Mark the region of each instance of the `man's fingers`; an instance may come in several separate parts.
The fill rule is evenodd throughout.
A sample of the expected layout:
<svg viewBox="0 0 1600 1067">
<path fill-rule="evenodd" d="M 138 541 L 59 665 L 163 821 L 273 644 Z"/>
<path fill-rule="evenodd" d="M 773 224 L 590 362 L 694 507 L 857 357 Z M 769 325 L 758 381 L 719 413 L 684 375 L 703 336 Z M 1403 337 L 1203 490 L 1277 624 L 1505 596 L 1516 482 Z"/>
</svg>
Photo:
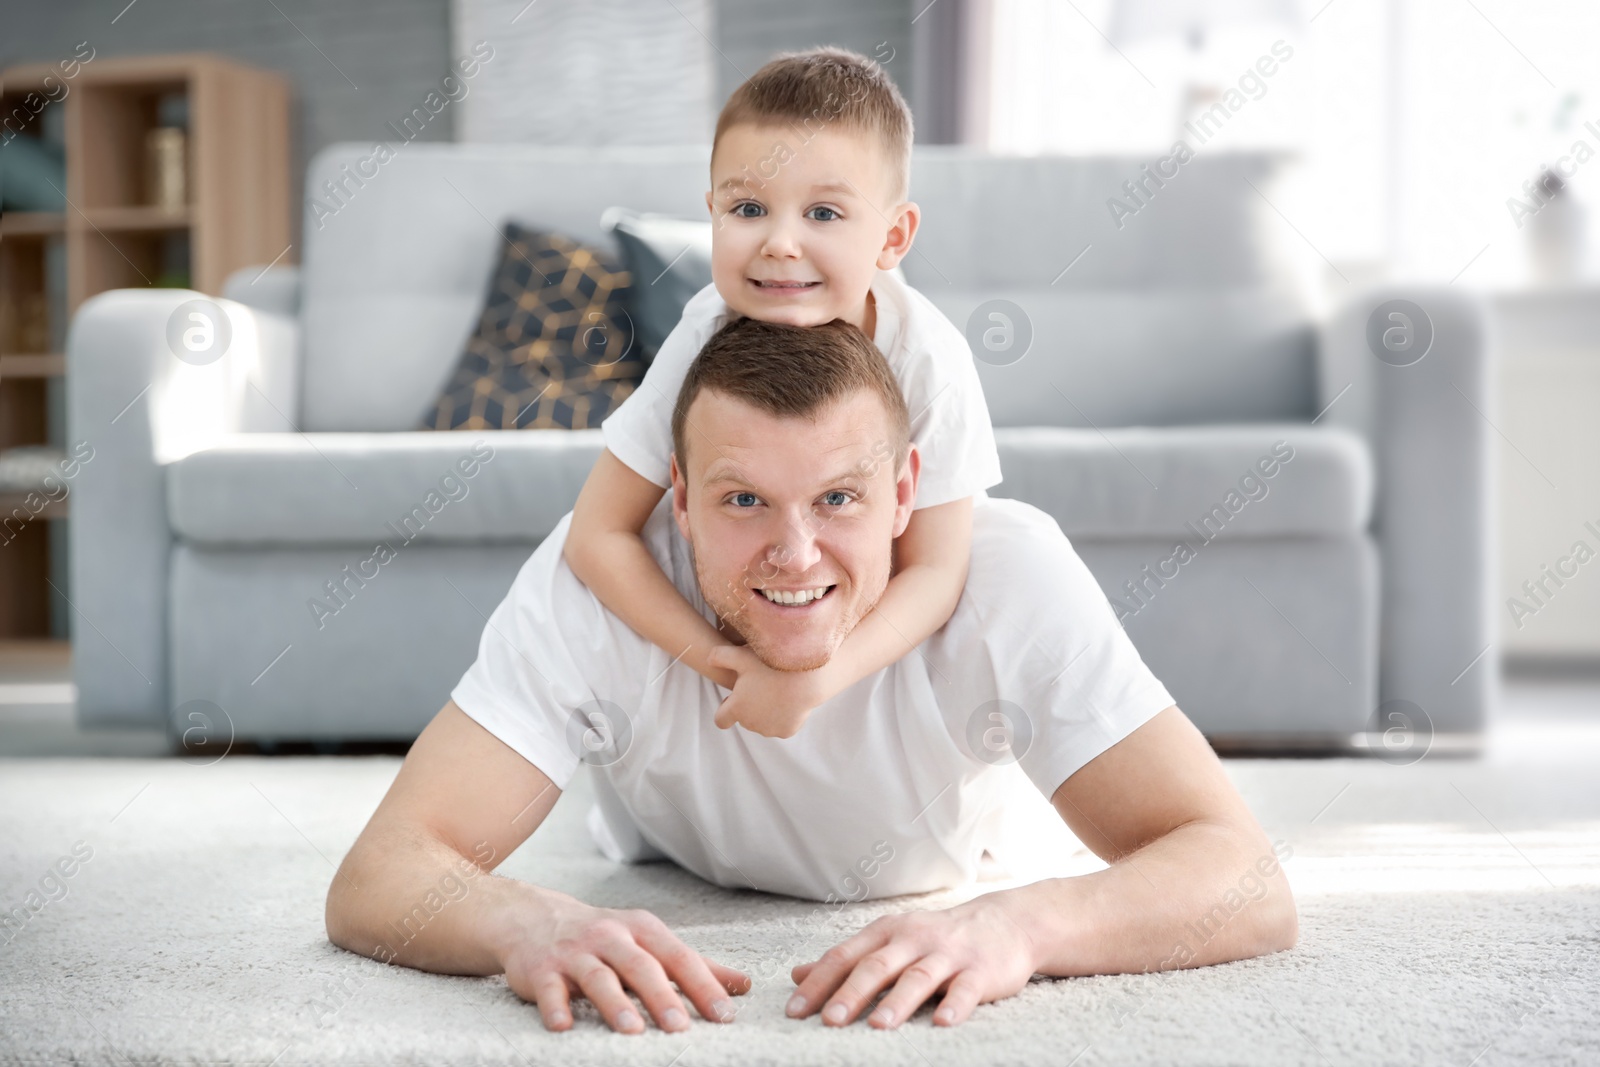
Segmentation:
<svg viewBox="0 0 1600 1067">
<path fill-rule="evenodd" d="M 919 954 L 910 944 L 892 942 L 862 959 L 828 1000 L 823 1012 L 823 1022 L 828 1025 L 848 1025 L 883 990 L 890 986 L 901 973 Z"/>
<path fill-rule="evenodd" d="M 959 974 L 953 979 L 934 1014 L 933 1021 L 935 1025 L 954 1026 L 966 1020 L 981 1000 L 981 991 L 978 981 L 969 970 Z"/>
<path fill-rule="evenodd" d="M 733 1010 L 728 998 L 730 991 L 747 992 L 749 987 L 749 979 L 733 969 L 712 963 L 687 946 L 663 925 L 651 924 L 642 929 L 635 928 L 635 938 L 665 969 L 701 1015 L 711 1021 L 731 1021 Z"/>
<path fill-rule="evenodd" d="M 570 965 L 570 973 L 584 994 L 595 1006 L 613 1029 L 619 1032 L 637 1033 L 645 1029 L 643 1020 L 622 987 L 620 980 L 612 968 L 594 955 L 584 954 L 575 958 Z"/>
<path fill-rule="evenodd" d="M 735 969 L 702 957 L 718 983 L 729 993 L 735 995 L 742 995 L 749 992 L 752 986 L 752 981 L 749 976 Z"/>
<path fill-rule="evenodd" d="M 525 1000 L 532 1000 L 537 1004 L 544 1024 L 549 1031 L 561 1031 L 570 1029 L 572 1022 L 569 992 L 566 979 L 558 972 L 547 971 L 533 977 L 527 984 L 526 988 L 513 988 Z"/>
<path fill-rule="evenodd" d="M 881 924 L 870 924 L 866 928 L 828 950 L 815 962 L 800 965 L 808 969 L 804 977 L 796 976 L 798 988 L 786 1010 L 790 1017 L 805 1018 L 820 1007 L 841 985 L 865 956 L 889 941 L 889 932 Z M 844 1019 L 854 1017 L 852 1011 Z M 876 988 L 869 993 L 876 994 Z"/>
<path fill-rule="evenodd" d="M 601 958 L 640 998 L 661 1030 L 669 1031 L 686 1030 L 691 1023 L 678 992 L 673 989 L 666 972 L 657 957 L 635 943 L 630 942 L 609 948 Z"/>
<path fill-rule="evenodd" d="M 912 1015 L 955 972 L 955 964 L 948 957 L 935 953 L 915 961 L 903 971 L 890 993 L 881 1000 L 868 1018 L 868 1024 L 882 1028 L 896 1027 Z"/>
</svg>

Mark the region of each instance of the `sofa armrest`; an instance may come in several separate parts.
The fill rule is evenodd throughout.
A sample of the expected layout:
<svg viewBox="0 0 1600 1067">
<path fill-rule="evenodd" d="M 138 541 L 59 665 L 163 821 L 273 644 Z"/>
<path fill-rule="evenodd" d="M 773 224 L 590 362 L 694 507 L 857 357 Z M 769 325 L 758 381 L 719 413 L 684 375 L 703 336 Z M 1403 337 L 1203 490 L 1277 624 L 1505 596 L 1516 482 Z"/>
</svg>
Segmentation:
<svg viewBox="0 0 1600 1067">
<path fill-rule="evenodd" d="M 171 535 L 167 520 L 165 465 L 228 433 L 287 429 L 297 415 L 298 328 L 292 319 L 257 312 L 229 299 L 211 302 L 226 315 L 231 336 L 227 352 L 205 366 L 179 360 L 168 344 L 168 322 L 185 302 L 207 298 L 188 290 L 116 290 L 93 297 L 75 315 L 68 335 L 66 390 L 68 433 L 74 448 L 93 450 L 72 480 L 69 558 L 79 723 L 162 725 L 168 718 L 166 606 Z"/>
<path fill-rule="evenodd" d="M 290 318 L 299 318 L 301 275 L 299 266 L 266 267 L 252 266 L 234 272 L 225 280 L 222 294 L 225 298 L 259 310 Z"/>
<path fill-rule="evenodd" d="M 1322 328 L 1319 382 L 1324 421 L 1354 428 L 1369 439 L 1377 478 L 1373 528 L 1381 559 L 1380 702 L 1406 699 L 1422 709 L 1436 734 L 1477 734 L 1484 730 L 1498 684 L 1494 607 L 1494 470 L 1490 354 L 1481 300 L 1469 293 L 1440 286 L 1389 286 L 1370 291 L 1342 307 Z M 1413 347 L 1379 358 L 1368 338 L 1404 324 L 1383 305 L 1399 300 L 1415 305 Z M 1397 720 L 1379 718 L 1374 708 L 1373 725 L 1385 730 Z M 1432 336 L 1419 359 L 1425 329 Z M 1396 331 L 1391 340 L 1403 345 L 1406 336 Z"/>
</svg>

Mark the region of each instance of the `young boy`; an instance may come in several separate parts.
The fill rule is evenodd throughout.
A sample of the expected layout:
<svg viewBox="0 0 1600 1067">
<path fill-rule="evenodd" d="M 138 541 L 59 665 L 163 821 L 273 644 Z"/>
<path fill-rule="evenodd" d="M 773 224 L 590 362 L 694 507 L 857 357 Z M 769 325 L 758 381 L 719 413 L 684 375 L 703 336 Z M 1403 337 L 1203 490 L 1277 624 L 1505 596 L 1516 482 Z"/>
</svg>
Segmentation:
<svg viewBox="0 0 1600 1067">
<path fill-rule="evenodd" d="M 606 447 L 577 499 L 563 555 L 575 575 L 635 631 L 731 692 L 715 716 L 718 727 L 743 726 L 767 737 L 793 737 L 813 708 L 909 653 L 949 621 L 963 590 L 970 556 L 973 500 L 1002 479 L 986 404 L 965 337 L 926 299 L 890 272 L 910 251 L 921 213 L 908 199 L 913 119 L 900 92 L 874 61 L 840 48 L 779 55 L 730 96 L 715 129 L 707 205 L 713 219 L 712 283 L 691 299 L 636 391 L 601 426 Z M 678 593 L 641 541 L 639 532 L 669 486 L 672 410 L 689 365 L 716 329 L 737 316 L 811 327 L 844 318 L 872 337 L 896 374 L 912 416 L 911 434 L 923 458 L 916 510 L 895 547 L 895 571 L 876 607 L 850 632 L 828 663 L 805 670 L 777 671 L 726 638 Z M 818 591 L 785 589 L 774 571 L 745 575 L 746 595 L 802 606 Z M 822 493 L 808 522 L 820 526 L 851 488 L 845 482 Z M 754 493 L 732 493 L 732 506 L 762 506 Z M 775 544 L 770 557 L 776 568 L 794 549 Z"/>
</svg>

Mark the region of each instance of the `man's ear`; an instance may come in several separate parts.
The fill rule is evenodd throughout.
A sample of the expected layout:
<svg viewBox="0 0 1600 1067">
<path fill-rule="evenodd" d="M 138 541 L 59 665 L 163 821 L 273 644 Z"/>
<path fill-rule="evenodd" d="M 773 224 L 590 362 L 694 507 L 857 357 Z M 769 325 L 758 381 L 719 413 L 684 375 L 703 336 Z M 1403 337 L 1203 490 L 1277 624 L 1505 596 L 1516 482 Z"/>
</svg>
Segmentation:
<svg viewBox="0 0 1600 1067">
<path fill-rule="evenodd" d="M 905 461 L 898 475 L 896 484 L 897 498 L 892 537 L 897 538 L 904 532 L 914 508 L 917 486 L 920 474 L 920 453 L 913 442 L 909 447 Z"/>
<path fill-rule="evenodd" d="M 885 243 L 877 259 L 877 267 L 882 270 L 892 270 L 908 254 L 920 224 L 920 208 L 915 202 L 907 201 L 899 206 L 892 216 L 893 222 L 886 235 Z"/>
<path fill-rule="evenodd" d="M 683 537 L 691 542 L 687 512 L 687 486 L 674 451 L 670 454 L 669 467 L 673 496 L 673 512 L 675 521 Z"/>
</svg>

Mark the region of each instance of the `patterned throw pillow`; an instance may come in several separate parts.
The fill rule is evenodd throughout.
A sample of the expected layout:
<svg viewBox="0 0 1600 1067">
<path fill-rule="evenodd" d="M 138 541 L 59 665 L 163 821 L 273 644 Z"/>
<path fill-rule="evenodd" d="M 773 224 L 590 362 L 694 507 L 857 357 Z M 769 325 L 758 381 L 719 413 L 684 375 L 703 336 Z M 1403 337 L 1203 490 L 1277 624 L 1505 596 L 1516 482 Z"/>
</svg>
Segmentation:
<svg viewBox="0 0 1600 1067">
<path fill-rule="evenodd" d="M 505 242 L 479 324 L 433 411 L 424 418 L 423 429 L 594 428 L 637 388 L 646 368 L 625 306 L 631 277 L 597 250 L 558 234 L 540 232 L 509 222 L 504 227 Z"/>
<path fill-rule="evenodd" d="M 620 249 L 626 267 L 637 282 L 631 294 L 631 309 L 634 326 L 647 362 L 652 359 L 679 320 L 689 300 L 712 281 L 711 253 L 713 225 L 708 221 L 687 220 L 658 214 L 641 214 L 622 207 L 612 207 L 601 216 L 601 228 L 610 234 Z"/>
</svg>

